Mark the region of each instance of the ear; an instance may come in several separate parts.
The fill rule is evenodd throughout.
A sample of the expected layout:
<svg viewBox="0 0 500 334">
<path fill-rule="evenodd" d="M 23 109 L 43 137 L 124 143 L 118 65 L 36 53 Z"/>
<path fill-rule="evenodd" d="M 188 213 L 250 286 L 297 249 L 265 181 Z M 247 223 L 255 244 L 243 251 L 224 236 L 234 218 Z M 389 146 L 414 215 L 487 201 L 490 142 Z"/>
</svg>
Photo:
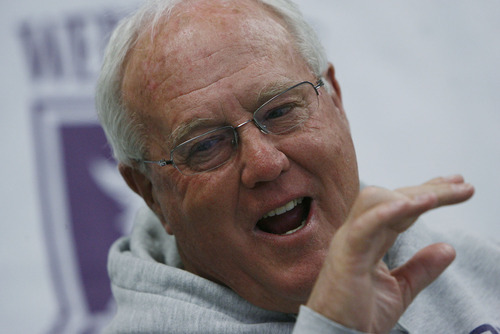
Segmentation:
<svg viewBox="0 0 500 334">
<path fill-rule="evenodd" d="M 335 104 L 343 111 L 342 99 L 341 90 L 340 86 L 335 76 L 335 70 L 332 64 L 330 63 L 329 62 L 328 69 L 323 73 L 323 77 L 326 79 L 333 89 L 332 98 L 333 99 Z"/>
<path fill-rule="evenodd" d="M 160 220 L 162 224 L 166 230 L 168 234 L 173 234 L 170 225 L 166 221 L 164 215 L 163 215 L 155 195 L 154 191 L 154 187 L 149 177 L 143 173 L 132 167 L 126 165 L 122 163 L 119 163 L 118 167 L 121 175 L 124 179 L 129 187 L 142 198 L 148 206 L 156 215 Z"/>
</svg>

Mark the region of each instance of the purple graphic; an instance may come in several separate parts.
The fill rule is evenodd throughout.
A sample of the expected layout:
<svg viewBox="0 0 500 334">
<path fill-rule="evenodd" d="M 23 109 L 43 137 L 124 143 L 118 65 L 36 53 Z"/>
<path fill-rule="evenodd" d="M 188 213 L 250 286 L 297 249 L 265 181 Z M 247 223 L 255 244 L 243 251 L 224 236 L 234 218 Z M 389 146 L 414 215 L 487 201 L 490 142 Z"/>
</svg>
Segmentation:
<svg viewBox="0 0 500 334">
<path fill-rule="evenodd" d="M 101 128 L 97 123 L 92 99 L 78 98 L 42 99 L 35 104 L 33 114 L 39 184 L 44 226 L 51 264 L 51 270 L 59 306 L 59 313 L 50 333 L 97 333 L 113 314 L 114 308 L 106 269 L 107 253 L 112 242 L 128 230 L 133 214 L 137 208 L 138 197 L 127 189 L 110 156 L 110 151 Z"/>
<path fill-rule="evenodd" d="M 499 328 L 496 329 L 492 326 L 488 324 L 484 324 L 471 331 L 470 334 L 497 334 L 500 333 L 496 330 Z"/>
<path fill-rule="evenodd" d="M 88 307 L 91 313 L 101 312 L 105 310 L 111 294 L 106 273 L 106 258 L 101 255 L 106 254 L 110 245 L 119 235 L 115 227 L 110 223 L 120 210 L 115 201 L 100 189 L 92 177 L 89 167 L 90 162 L 109 157 L 109 153 L 102 130 L 97 125 L 62 125 L 60 130 L 63 148 L 63 153 L 65 164 L 64 176 L 66 181 L 66 190 L 69 201 L 69 209 L 76 255 L 79 266 L 79 274 L 82 280 Z"/>
<path fill-rule="evenodd" d="M 102 11 L 82 11 L 55 17 L 44 17 L 25 20 L 19 24 L 18 34 L 26 62 L 26 71 L 33 84 L 35 98 L 32 109 L 32 115 L 40 199 L 44 231 L 50 264 L 50 270 L 58 305 L 58 309 L 48 333 L 98 333 L 115 312 L 106 267 L 108 249 L 114 240 L 129 231 L 133 216 L 141 202 L 126 186 L 118 172 L 103 133 L 97 121 L 93 98 L 94 85 L 100 66 L 103 50 L 112 28 L 126 12 Z"/>
</svg>

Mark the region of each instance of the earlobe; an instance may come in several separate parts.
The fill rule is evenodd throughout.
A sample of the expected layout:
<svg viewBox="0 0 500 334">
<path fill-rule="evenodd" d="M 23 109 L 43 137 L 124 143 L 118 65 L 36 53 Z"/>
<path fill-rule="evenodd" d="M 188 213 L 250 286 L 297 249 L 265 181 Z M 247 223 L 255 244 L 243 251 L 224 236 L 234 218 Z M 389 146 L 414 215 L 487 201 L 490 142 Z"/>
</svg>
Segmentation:
<svg viewBox="0 0 500 334">
<path fill-rule="evenodd" d="M 170 225 L 166 221 L 157 202 L 152 183 L 148 176 L 134 168 L 126 165 L 121 162 L 118 167 L 121 175 L 124 179 L 129 187 L 143 199 L 147 205 L 156 215 L 160 220 L 165 229 L 169 234 L 173 234 Z"/>
<path fill-rule="evenodd" d="M 126 165 L 122 163 L 119 163 L 118 167 L 121 175 L 124 179 L 129 187 L 136 193 L 144 199 L 147 205 L 151 207 L 154 201 L 152 193 L 152 184 L 148 177 L 134 168 Z"/>
</svg>

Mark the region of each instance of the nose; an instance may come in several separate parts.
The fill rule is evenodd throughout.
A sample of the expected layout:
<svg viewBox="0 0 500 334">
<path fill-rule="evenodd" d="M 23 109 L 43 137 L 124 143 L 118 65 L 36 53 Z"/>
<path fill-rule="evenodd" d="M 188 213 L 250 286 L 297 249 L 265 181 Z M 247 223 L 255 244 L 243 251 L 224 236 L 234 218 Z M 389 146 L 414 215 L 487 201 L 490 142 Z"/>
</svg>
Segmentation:
<svg viewBox="0 0 500 334">
<path fill-rule="evenodd" d="M 239 130 L 240 146 L 241 179 L 242 183 L 249 188 L 253 188 L 259 184 L 264 182 L 268 182 L 276 179 L 284 172 L 288 170 L 290 166 L 290 161 L 286 155 L 275 146 L 275 136 L 263 134 L 256 126 L 251 126 Z"/>
</svg>

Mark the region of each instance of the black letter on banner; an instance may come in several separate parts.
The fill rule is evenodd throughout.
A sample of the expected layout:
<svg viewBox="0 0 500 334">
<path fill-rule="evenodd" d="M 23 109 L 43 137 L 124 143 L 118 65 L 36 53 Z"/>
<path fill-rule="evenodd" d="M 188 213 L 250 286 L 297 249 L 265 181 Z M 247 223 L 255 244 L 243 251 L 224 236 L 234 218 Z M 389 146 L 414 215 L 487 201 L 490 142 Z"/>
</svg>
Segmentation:
<svg viewBox="0 0 500 334">
<path fill-rule="evenodd" d="M 25 21 L 20 28 L 20 36 L 24 46 L 24 50 L 32 79 L 60 78 L 63 74 L 63 68 L 61 52 L 57 39 L 56 30 L 54 26 L 48 25 L 44 25 L 36 28 L 31 26 Z"/>
</svg>

